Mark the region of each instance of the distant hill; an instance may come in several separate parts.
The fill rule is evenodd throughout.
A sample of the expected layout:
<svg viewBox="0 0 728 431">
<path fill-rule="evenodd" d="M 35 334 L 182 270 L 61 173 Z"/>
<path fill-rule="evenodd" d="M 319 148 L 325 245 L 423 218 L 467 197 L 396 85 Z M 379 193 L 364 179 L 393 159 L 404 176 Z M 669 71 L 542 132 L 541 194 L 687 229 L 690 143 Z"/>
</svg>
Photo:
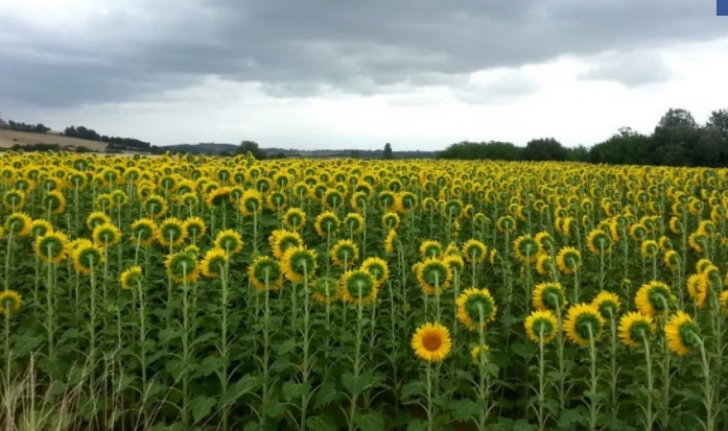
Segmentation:
<svg viewBox="0 0 728 431">
<path fill-rule="evenodd" d="M 0 129 L 0 147 L 5 148 L 10 148 L 16 145 L 23 146 L 42 144 L 58 145 L 69 151 L 73 151 L 79 147 L 84 147 L 92 151 L 105 152 L 108 144 L 101 142 L 69 137 L 54 133 L 45 133 L 47 134 L 17 131 L 6 129 Z"/>
</svg>

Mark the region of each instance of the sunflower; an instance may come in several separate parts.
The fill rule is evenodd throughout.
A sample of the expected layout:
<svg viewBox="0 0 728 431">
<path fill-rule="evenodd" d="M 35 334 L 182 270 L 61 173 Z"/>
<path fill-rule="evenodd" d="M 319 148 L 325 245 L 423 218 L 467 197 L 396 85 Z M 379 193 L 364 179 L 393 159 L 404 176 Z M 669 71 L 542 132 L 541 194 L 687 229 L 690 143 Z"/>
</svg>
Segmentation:
<svg viewBox="0 0 728 431">
<path fill-rule="evenodd" d="M 474 330 L 481 326 L 484 328 L 487 323 L 495 320 L 497 309 L 495 302 L 489 290 L 485 289 L 469 288 L 462 293 L 456 300 L 457 312 L 457 318 L 466 326 L 471 330 Z"/>
<path fill-rule="evenodd" d="M 292 207 L 285 212 L 283 216 L 283 223 L 286 228 L 292 231 L 297 231 L 305 226 L 307 217 L 305 212 L 300 208 Z"/>
<path fill-rule="evenodd" d="M 556 317 L 550 310 L 535 310 L 527 317 L 524 324 L 528 338 L 535 342 L 542 342 L 546 344 L 550 343 L 556 336 L 559 330 L 559 325 Z"/>
<path fill-rule="evenodd" d="M 127 290 L 131 290 L 141 285 L 143 279 L 142 268 L 139 266 L 132 266 L 121 273 L 119 278 L 120 284 L 122 289 Z"/>
<path fill-rule="evenodd" d="M 400 219 L 396 212 L 386 212 L 382 217 L 382 224 L 384 228 L 389 230 L 398 228 L 400 224 Z"/>
<path fill-rule="evenodd" d="M 35 241 L 35 255 L 42 260 L 49 263 L 57 264 L 66 258 L 70 249 L 70 243 L 66 235 L 61 232 L 50 232 L 45 235 L 37 237 Z"/>
<path fill-rule="evenodd" d="M 708 296 L 709 284 L 708 278 L 705 274 L 699 273 L 690 275 L 687 280 L 687 289 L 690 295 L 696 302 L 697 307 L 702 309 L 704 306 Z"/>
<path fill-rule="evenodd" d="M 513 217 L 507 216 L 502 217 L 498 218 L 496 223 L 496 227 L 500 232 L 507 233 L 511 233 L 515 231 L 516 227 L 516 222 Z"/>
<path fill-rule="evenodd" d="M 22 296 L 17 292 L 13 290 L 7 289 L 0 293 L 0 315 L 5 314 L 9 315 L 19 311 L 22 306 Z"/>
<path fill-rule="evenodd" d="M 153 220 L 145 218 L 136 220 L 133 224 L 132 222 L 130 239 L 135 243 L 138 241 L 141 246 L 148 246 L 152 244 L 157 237 L 158 233 L 158 226 Z"/>
<path fill-rule="evenodd" d="M 581 265 L 581 255 L 580 251 L 572 247 L 563 247 L 559 252 L 556 258 L 557 266 L 562 273 L 568 275 L 576 273 Z"/>
<path fill-rule="evenodd" d="M 720 305 L 724 314 L 728 317 L 728 290 L 726 290 L 720 293 L 719 299 Z"/>
<path fill-rule="evenodd" d="M 536 257 L 536 270 L 539 275 L 553 277 L 555 274 L 555 266 L 552 258 L 550 254 L 545 253 L 541 252 Z"/>
<path fill-rule="evenodd" d="M 541 250 L 541 246 L 534 238 L 529 235 L 522 235 L 514 240 L 513 245 L 516 258 L 524 263 L 535 261 L 537 255 Z"/>
<path fill-rule="evenodd" d="M 353 234 L 357 234 L 363 232 L 365 223 L 364 218 L 361 214 L 354 212 L 348 213 L 344 219 L 343 223 L 346 228 Z"/>
<path fill-rule="evenodd" d="M 489 356 L 490 350 L 488 346 L 484 344 L 480 344 L 472 348 L 470 352 L 471 358 L 473 364 L 480 364 L 482 360 L 482 362 L 486 362 Z"/>
<path fill-rule="evenodd" d="M 214 248 L 207 251 L 204 257 L 200 263 L 200 267 L 202 275 L 207 278 L 219 278 L 222 274 L 223 270 L 226 266 L 228 264 L 229 258 L 228 254 L 222 248 Z"/>
<path fill-rule="evenodd" d="M 171 217 L 165 219 L 159 226 L 157 233 L 157 241 L 162 245 L 166 247 L 181 245 L 187 237 L 187 232 L 182 221 L 175 217 Z"/>
<path fill-rule="evenodd" d="M 580 303 L 569 308 L 564 324 L 564 329 L 569 339 L 576 344 L 581 345 L 585 345 L 589 343 L 591 339 L 596 340 L 600 338 L 605 321 L 596 306 L 589 304 Z"/>
<path fill-rule="evenodd" d="M 232 188 L 223 186 L 225 187 L 220 187 L 213 190 L 207 195 L 206 202 L 209 208 L 219 207 L 231 201 Z"/>
<path fill-rule="evenodd" d="M 91 274 L 91 271 L 100 266 L 105 260 L 103 251 L 99 246 L 95 245 L 90 241 L 84 239 L 76 242 L 72 246 L 72 259 L 75 270 L 79 273 L 86 275 Z"/>
<path fill-rule="evenodd" d="M 601 253 L 607 254 L 611 252 L 613 243 L 611 238 L 604 230 L 600 229 L 593 229 L 587 237 L 587 247 L 593 254 L 598 255 L 603 254 Z"/>
<path fill-rule="evenodd" d="M 258 256 L 248 268 L 248 276 L 250 281 L 254 288 L 263 291 L 267 288 L 276 291 L 281 287 L 283 280 L 281 265 L 279 261 L 268 256 Z"/>
<path fill-rule="evenodd" d="M 25 203 L 25 193 L 20 190 L 8 190 L 3 197 L 3 202 L 6 207 L 12 211 L 22 209 Z"/>
<path fill-rule="evenodd" d="M 449 266 L 445 264 L 440 260 L 436 258 L 430 258 L 421 263 L 421 264 L 417 269 L 417 278 L 423 292 L 427 294 L 435 294 L 440 293 L 440 290 L 449 287 L 452 276 L 452 272 Z"/>
<path fill-rule="evenodd" d="M 273 253 L 276 258 L 281 259 L 287 250 L 292 247 L 298 247 L 303 245 L 303 241 L 299 233 L 283 230 L 278 230 L 273 232 L 273 233 L 269 239 Z"/>
<path fill-rule="evenodd" d="M 95 211 L 90 213 L 86 219 L 86 225 L 88 229 L 92 231 L 99 225 L 107 223 L 111 223 L 111 218 L 103 212 Z"/>
<path fill-rule="evenodd" d="M 243 242 L 240 234 L 235 231 L 231 229 L 228 229 L 223 231 L 218 232 L 217 236 L 215 237 L 214 244 L 215 248 L 220 248 L 226 251 L 230 256 L 234 255 L 238 253 L 242 250 L 243 246 Z"/>
<path fill-rule="evenodd" d="M 664 327 L 665 335 L 669 349 L 679 356 L 686 356 L 695 347 L 700 343 L 698 334 L 700 329 L 697 324 L 689 315 L 682 311 L 678 311 L 676 314 L 672 315 Z"/>
<path fill-rule="evenodd" d="M 463 258 L 472 264 L 485 261 L 487 254 L 487 246 L 480 241 L 474 239 L 470 239 L 463 244 L 462 249 Z"/>
<path fill-rule="evenodd" d="M 377 286 L 381 285 L 388 280 L 389 276 L 389 269 L 386 261 L 380 258 L 372 257 L 365 259 L 361 266 L 361 269 L 370 273 L 375 279 Z"/>
<path fill-rule="evenodd" d="M 110 223 L 103 223 L 105 224 L 98 225 L 93 229 L 92 237 L 95 243 L 101 246 L 106 247 L 110 247 L 116 244 L 121 238 L 121 234 L 118 228 L 114 224 Z"/>
<path fill-rule="evenodd" d="M 66 199 L 62 192 L 54 190 L 47 193 L 43 200 L 43 207 L 55 214 L 61 214 L 65 211 L 66 207 Z"/>
<path fill-rule="evenodd" d="M 649 259 L 653 259 L 657 256 L 659 249 L 657 242 L 653 240 L 646 240 L 641 243 L 640 252 L 644 258 Z"/>
<path fill-rule="evenodd" d="M 605 291 L 600 291 L 592 302 L 592 305 L 596 307 L 604 318 L 610 320 L 616 317 L 619 311 L 621 304 L 618 296 L 613 293 Z"/>
<path fill-rule="evenodd" d="M 563 310 L 567 304 L 562 285 L 557 282 L 546 282 L 535 285 L 532 296 L 532 304 L 537 310 L 544 311 L 550 311 Z"/>
<path fill-rule="evenodd" d="M 452 343 L 448 329 L 439 323 L 425 323 L 418 328 L 412 338 L 411 345 L 416 356 L 428 362 L 440 362 L 448 355 L 452 347 Z"/>
<path fill-rule="evenodd" d="M 705 246 L 708 242 L 708 238 L 705 234 L 698 232 L 692 232 L 688 237 L 688 243 L 693 250 L 697 253 L 703 253 Z"/>
<path fill-rule="evenodd" d="M 31 226 L 31 236 L 36 237 L 41 237 L 53 232 L 53 227 L 51 223 L 46 220 L 41 219 L 37 219 L 32 221 Z"/>
<path fill-rule="evenodd" d="M 681 220 L 677 217 L 672 216 L 670 219 L 668 225 L 670 229 L 674 234 L 678 234 L 682 232 L 683 226 L 683 224 Z"/>
<path fill-rule="evenodd" d="M 651 317 L 638 312 L 631 312 L 622 316 L 619 323 L 619 338 L 625 346 L 632 347 L 637 347 L 650 340 L 655 334 L 657 329 Z"/>
<path fill-rule="evenodd" d="M 346 268 L 359 259 L 359 248 L 353 241 L 347 240 L 340 240 L 331 248 L 330 255 L 334 265 Z"/>
<path fill-rule="evenodd" d="M 441 257 L 442 251 L 442 245 L 438 241 L 432 240 L 427 240 L 422 242 L 419 249 L 422 259 L 437 258 Z"/>
<path fill-rule="evenodd" d="M 183 223 L 183 228 L 187 236 L 193 238 L 195 241 L 205 236 L 206 231 L 206 224 L 201 218 L 197 217 L 191 217 L 186 219 Z"/>
<path fill-rule="evenodd" d="M 639 312 L 651 317 L 659 313 L 668 313 L 673 301 L 670 288 L 667 284 L 657 281 L 652 281 L 640 287 L 635 296 L 635 304 Z"/>
<path fill-rule="evenodd" d="M 680 265 L 680 258 L 678 254 L 675 250 L 667 250 L 664 255 L 663 260 L 665 266 L 672 270 L 677 270 Z"/>
<path fill-rule="evenodd" d="M 314 223 L 317 234 L 321 237 L 327 237 L 328 235 L 332 235 L 336 233 L 340 224 L 338 217 L 332 212 L 327 211 L 318 215 Z"/>
<path fill-rule="evenodd" d="M 157 195 L 151 195 L 147 197 L 144 203 L 144 208 L 146 212 L 150 214 L 153 218 L 162 217 L 166 213 L 168 209 L 168 205 L 166 200 L 162 197 Z"/>
<path fill-rule="evenodd" d="M 334 189 L 328 189 L 324 194 L 322 201 L 325 206 L 330 209 L 335 209 L 342 205 L 345 201 L 343 196 L 338 190 Z"/>
<path fill-rule="evenodd" d="M 185 251 L 181 251 L 176 253 L 168 255 L 165 261 L 165 266 L 167 270 L 167 273 L 173 281 L 189 283 L 190 282 L 195 282 L 199 276 L 200 266 L 198 263 L 194 254 Z"/>
<path fill-rule="evenodd" d="M 16 212 L 11 214 L 6 218 L 4 226 L 7 233 L 11 234 L 16 237 L 22 237 L 27 236 L 31 233 L 32 219 L 26 214 L 22 212 Z"/>
<path fill-rule="evenodd" d="M 395 252 L 397 248 L 401 243 L 398 237 L 396 230 L 390 229 L 387 234 L 385 238 L 385 251 L 387 254 L 391 254 Z"/>
<path fill-rule="evenodd" d="M 463 274 L 465 266 L 463 258 L 459 255 L 446 255 L 441 261 L 450 268 L 454 276 L 458 274 Z"/>
<path fill-rule="evenodd" d="M 260 192 L 256 190 L 246 190 L 243 194 L 239 202 L 239 208 L 242 214 L 249 216 L 260 213 L 263 207 L 263 198 Z"/>
<path fill-rule="evenodd" d="M 375 300 L 378 293 L 378 285 L 376 279 L 369 271 L 362 269 L 347 271 L 340 280 L 340 294 L 344 302 L 359 305 L 365 305 Z"/>
<path fill-rule="evenodd" d="M 282 258 L 282 271 L 284 275 L 289 281 L 296 282 L 303 281 L 305 277 L 312 278 L 315 273 L 316 267 L 316 253 L 301 246 L 296 247 L 291 247 L 287 249 Z"/>
</svg>

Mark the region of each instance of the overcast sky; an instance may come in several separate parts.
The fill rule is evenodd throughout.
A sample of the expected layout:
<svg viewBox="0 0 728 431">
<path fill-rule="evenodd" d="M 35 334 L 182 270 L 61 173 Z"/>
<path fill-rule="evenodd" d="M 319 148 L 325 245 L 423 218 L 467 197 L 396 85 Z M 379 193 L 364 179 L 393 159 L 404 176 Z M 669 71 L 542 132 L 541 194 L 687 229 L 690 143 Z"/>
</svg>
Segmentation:
<svg viewBox="0 0 728 431">
<path fill-rule="evenodd" d="M 203 142 L 237 143 L 246 138 L 267 147 L 302 148 L 380 148 L 389 141 L 395 149 L 439 149 L 461 140 L 506 140 L 522 145 L 534 137 L 554 137 L 567 145 L 592 144 L 605 139 L 624 125 L 648 133 L 669 107 L 688 108 L 700 123 L 714 110 L 728 107 L 728 17 L 716 17 L 715 0 L 163 0 L 0 0 L 0 116 L 20 121 L 42 122 L 56 130 L 72 124 L 94 128 L 98 133 L 139 138 L 158 145 Z"/>
</svg>

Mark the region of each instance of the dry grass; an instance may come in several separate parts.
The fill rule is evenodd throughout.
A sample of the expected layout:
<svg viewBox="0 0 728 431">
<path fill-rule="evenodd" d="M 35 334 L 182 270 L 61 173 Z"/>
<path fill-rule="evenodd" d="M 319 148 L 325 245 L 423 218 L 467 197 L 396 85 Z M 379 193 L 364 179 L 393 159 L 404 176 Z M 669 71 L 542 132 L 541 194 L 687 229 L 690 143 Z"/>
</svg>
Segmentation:
<svg viewBox="0 0 728 431">
<path fill-rule="evenodd" d="M 17 144 L 24 145 L 28 145 L 41 143 L 52 144 L 57 144 L 63 147 L 73 146 L 74 147 L 83 146 L 91 150 L 102 152 L 105 151 L 106 145 L 105 143 L 63 136 L 50 133 L 48 134 L 28 133 L 2 129 L 0 132 L 0 147 L 7 148 Z"/>
</svg>

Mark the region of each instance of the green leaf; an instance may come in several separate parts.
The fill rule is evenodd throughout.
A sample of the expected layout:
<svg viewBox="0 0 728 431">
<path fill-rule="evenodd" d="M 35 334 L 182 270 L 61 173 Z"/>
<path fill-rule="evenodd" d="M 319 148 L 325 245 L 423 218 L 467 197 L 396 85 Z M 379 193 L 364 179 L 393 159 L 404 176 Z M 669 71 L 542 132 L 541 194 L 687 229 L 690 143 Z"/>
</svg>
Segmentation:
<svg viewBox="0 0 728 431">
<path fill-rule="evenodd" d="M 208 356 L 203 359 L 199 365 L 195 374 L 195 378 L 202 377 L 206 377 L 214 373 L 219 370 L 224 366 L 226 362 L 225 358 L 217 356 Z"/>
<path fill-rule="evenodd" d="M 370 411 L 355 417 L 355 424 L 359 427 L 361 431 L 381 431 L 385 429 L 385 424 L 384 419 L 381 413 L 376 411 Z"/>
<path fill-rule="evenodd" d="M 428 425 L 426 421 L 420 419 L 416 419 L 408 422 L 407 431 L 422 431 L 426 430 Z"/>
<path fill-rule="evenodd" d="M 352 396 L 357 396 L 359 395 L 370 386 L 372 385 L 374 378 L 369 374 L 363 373 L 356 377 L 351 373 L 345 373 L 342 377 L 342 382 L 344 386 L 347 390 Z"/>
<path fill-rule="evenodd" d="M 277 355 L 283 355 L 288 353 L 292 351 L 296 348 L 297 343 L 296 343 L 295 339 L 289 339 L 285 341 L 275 346 L 278 346 L 275 348 Z"/>
<path fill-rule="evenodd" d="M 450 401 L 450 405 L 453 417 L 457 420 L 462 421 L 467 421 L 472 418 L 482 410 L 482 408 L 480 404 L 468 399 L 462 399 Z"/>
<path fill-rule="evenodd" d="M 199 423 L 203 419 L 211 413 L 212 409 L 216 404 L 216 399 L 209 397 L 199 397 L 191 400 L 192 410 L 192 414 L 195 424 Z"/>
<path fill-rule="evenodd" d="M 419 381 L 415 381 L 406 384 L 402 387 L 400 395 L 403 400 L 405 400 L 416 397 L 420 396 L 423 392 L 425 386 Z"/>
<path fill-rule="evenodd" d="M 332 382 L 327 382 L 320 387 L 316 392 L 314 403 L 316 407 L 334 402 L 340 401 L 343 397 L 341 393 L 337 390 L 336 385 Z"/>
<path fill-rule="evenodd" d="M 312 417 L 306 420 L 306 424 L 308 428 L 314 431 L 336 431 L 337 427 L 334 419 L 326 415 Z"/>
<path fill-rule="evenodd" d="M 284 398 L 288 401 L 301 398 L 301 397 L 309 392 L 311 387 L 309 383 L 299 383 L 292 381 L 288 381 L 283 384 L 282 391 Z"/>
</svg>

